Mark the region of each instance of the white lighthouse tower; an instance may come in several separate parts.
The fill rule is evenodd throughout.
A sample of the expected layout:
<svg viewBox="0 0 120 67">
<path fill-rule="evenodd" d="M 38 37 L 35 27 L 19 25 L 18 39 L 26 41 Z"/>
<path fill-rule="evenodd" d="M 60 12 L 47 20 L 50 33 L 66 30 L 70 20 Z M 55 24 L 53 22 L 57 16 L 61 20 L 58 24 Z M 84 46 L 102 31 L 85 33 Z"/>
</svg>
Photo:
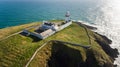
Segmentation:
<svg viewBox="0 0 120 67">
<path fill-rule="evenodd" d="M 68 10 L 65 15 L 66 19 L 65 17 L 65 21 L 66 23 L 71 21 L 70 16 L 70 12 Z"/>
</svg>

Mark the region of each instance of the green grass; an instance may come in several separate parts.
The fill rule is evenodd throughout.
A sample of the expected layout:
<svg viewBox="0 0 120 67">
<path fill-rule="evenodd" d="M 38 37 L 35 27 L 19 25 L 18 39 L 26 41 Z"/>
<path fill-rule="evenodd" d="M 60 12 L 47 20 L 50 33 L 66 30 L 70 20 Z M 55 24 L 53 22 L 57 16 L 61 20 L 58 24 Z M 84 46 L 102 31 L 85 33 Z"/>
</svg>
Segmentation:
<svg viewBox="0 0 120 67">
<path fill-rule="evenodd" d="M 0 29 L 0 39 L 1 39 L 11 34 L 15 33 L 24 29 L 31 26 L 41 24 L 41 22 L 36 22 L 34 23 L 26 24 L 17 26 L 11 27 Z"/>
<path fill-rule="evenodd" d="M 52 40 L 59 40 L 75 43 L 87 45 L 89 45 L 88 36 L 85 35 L 87 35 L 84 28 L 74 23 L 73 24 L 61 31 L 43 40 L 34 42 L 34 40 L 32 38 L 23 36 L 19 34 L 16 35 L 8 38 L 6 40 L 0 41 L 0 66 L 3 67 L 24 67 L 25 65 L 31 57 L 37 48 L 39 47 L 46 42 Z M 93 40 L 92 39 L 93 43 L 93 47 L 91 48 L 95 49 L 96 52 L 99 48 L 101 53 L 102 51 L 102 55 L 103 57 L 105 54 L 105 58 L 106 58 L 110 59 L 108 57 L 97 43 Z M 23 29 L 24 27 L 21 28 L 21 27 L 21 26 L 17 28 L 19 29 L 12 30 L 5 35 L 4 36 L 4 37 L 10 34 L 19 30 Z M 85 61 L 86 55 L 85 57 L 85 52 L 82 48 L 78 48 L 82 51 L 83 51 L 83 56 Z M 35 61 L 34 60 L 34 64 L 32 66 L 37 64 L 39 62 Z M 39 23 L 35 23 L 31 25 L 34 25 L 35 24 L 35 25 Z M 10 30 L 11 28 L 10 29 L 8 28 L 7 30 Z M 30 26 L 29 23 L 28 26 Z M 37 55 L 36 58 L 38 57 Z M 93 34 L 92 32 L 91 34 Z"/>
</svg>

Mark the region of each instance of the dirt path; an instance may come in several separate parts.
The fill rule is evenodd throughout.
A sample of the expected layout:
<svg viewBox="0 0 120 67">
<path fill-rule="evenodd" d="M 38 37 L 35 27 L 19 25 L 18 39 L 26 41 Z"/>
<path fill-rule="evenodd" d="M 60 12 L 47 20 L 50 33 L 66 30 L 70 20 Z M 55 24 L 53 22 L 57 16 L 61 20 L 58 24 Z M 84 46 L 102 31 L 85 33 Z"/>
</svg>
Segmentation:
<svg viewBox="0 0 120 67">
<path fill-rule="evenodd" d="M 18 34 L 22 32 L 23 31 L 18 31 L 20 32 L 17 32 L 8 36 L 1 39 L 0 40 L 1 41 L 13 36 Z"/>
<path fill-rule="evenodd" d="M 34 58 L 40 49 L 44 47 L 48 42 L 51 42 L 49 41 L 45 43 L 36 50 L 33 55 L 30 59 L 25 66 L 26 67 L 28 67 L 31 62 Z"/>
</svg>

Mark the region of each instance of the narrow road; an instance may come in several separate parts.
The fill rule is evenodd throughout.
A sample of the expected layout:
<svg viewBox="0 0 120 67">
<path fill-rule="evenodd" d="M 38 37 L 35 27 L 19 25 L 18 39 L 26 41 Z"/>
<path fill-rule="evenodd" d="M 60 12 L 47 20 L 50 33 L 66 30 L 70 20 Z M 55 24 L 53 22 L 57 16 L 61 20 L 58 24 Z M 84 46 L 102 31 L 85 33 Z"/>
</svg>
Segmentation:
<svg viewBox="0 0 120 67">
<path fill-rule="evenodd" d="M 1 39 L 0 40 L 1 41 L 13 36 L 18 34 L 22 32 L 23 31 L 18 31 L 20 32 L 17 32 L 8 36 Z"/>
<path fill-rule="evenodd" d="M 25 66 L 26 67 L 28 67 L 31 62 L 34 58 L 40 49 L 44 47 L 47 43 L 52 42 L 50 41 L 49 41 L 45 43 L 37 49 L 33 55 L 30 59 Z"/>
</svg>

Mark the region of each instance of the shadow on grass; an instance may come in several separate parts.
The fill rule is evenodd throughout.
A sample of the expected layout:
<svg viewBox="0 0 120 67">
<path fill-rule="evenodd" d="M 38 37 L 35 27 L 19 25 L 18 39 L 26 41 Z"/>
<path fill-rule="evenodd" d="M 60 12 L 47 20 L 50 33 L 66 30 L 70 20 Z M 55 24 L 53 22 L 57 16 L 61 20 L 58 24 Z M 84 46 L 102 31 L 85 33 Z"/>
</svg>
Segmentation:
<svg viewBox="0 0 120 67">
<path fill-rule="evenodd" d="M 32 43 L 33 42 L 37 42 L 43 40 L 37 37 L 32 35 L 28 35 L 28 33 L 23 32 L 19 33 L 23 36 L 29 37 L 33 39 Z"/>
<path fill-rule="evenodd" d="M 38 42 L 42 40 L 43 39 L 40 39 L 37 37 L 31 35 L 27 36 L 33 39 L 32 43 L 33 42 Z"/>
</svg>

